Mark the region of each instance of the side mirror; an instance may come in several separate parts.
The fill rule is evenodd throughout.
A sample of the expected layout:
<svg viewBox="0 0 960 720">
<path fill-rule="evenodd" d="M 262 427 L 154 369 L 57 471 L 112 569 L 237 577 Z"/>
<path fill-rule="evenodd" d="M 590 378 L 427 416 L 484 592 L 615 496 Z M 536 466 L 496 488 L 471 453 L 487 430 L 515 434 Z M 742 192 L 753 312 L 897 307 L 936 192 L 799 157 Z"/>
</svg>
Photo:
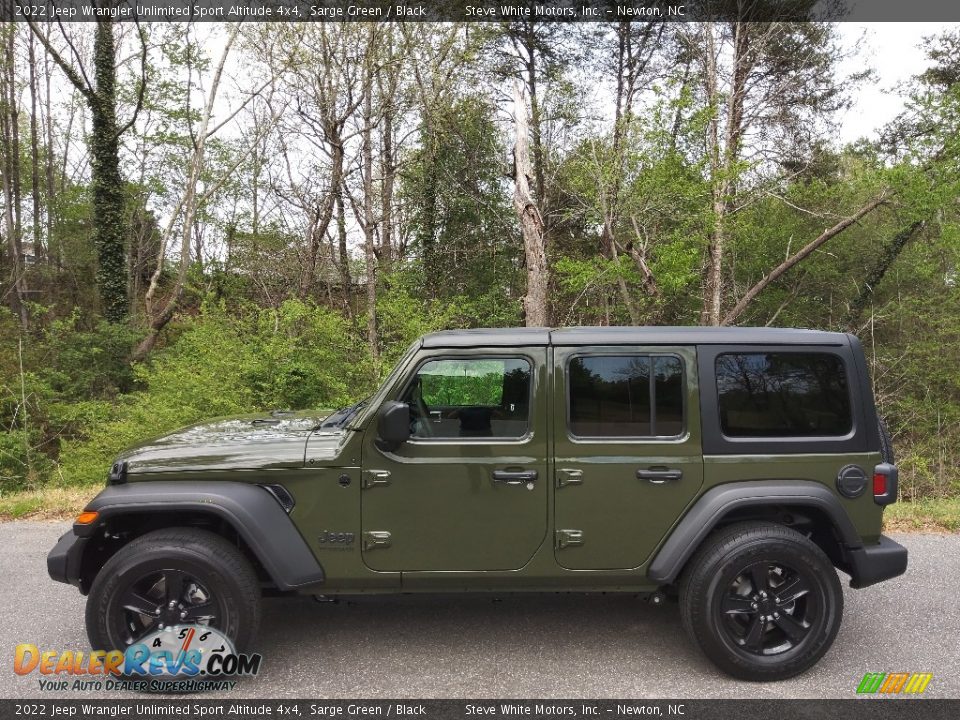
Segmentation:
<svg viewBox="0 0 960 720">
<path fill-rule="evenodd" d="M 396 401 L 387 401 L 383 406 L 380 412 L 378 422 L 378 435 L 380 440 L 391 449 L 395 448 L 410 438 L 410 409 L 407 403 Z"/>
</svg>

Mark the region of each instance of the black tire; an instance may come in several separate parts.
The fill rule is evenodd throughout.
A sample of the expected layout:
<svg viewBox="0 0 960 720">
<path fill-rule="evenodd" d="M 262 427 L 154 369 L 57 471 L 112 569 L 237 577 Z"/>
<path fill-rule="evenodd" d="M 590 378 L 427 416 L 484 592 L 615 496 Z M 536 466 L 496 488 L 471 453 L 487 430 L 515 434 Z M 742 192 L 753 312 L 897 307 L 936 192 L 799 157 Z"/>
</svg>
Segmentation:
<svg viewBox="0 0 960 720">
<path fill-rule="evenodd" d="M 180 608 L 195 611 L 198 616 L 196 623 L 214 627 L 231 639 L 238 653 L 251 646 L 259 628 L 261 588 L 255 573 L 246 559 L 234 545 L 214 533 L 194 528 L 171 528 L 150 532 L 131 541 L 108 560 L 95 579 L 86 603 L 86 628 L 92 648 L 99 650 L 122 649 L 164 621 L 163 617 L 154 618 L 134 612 L 124 607 L 124 598 L 130 598 L 128 591 L 138 592 L 139 596 L 164 606 L 167 592 L 181 600 Z M 191 623 L 190 619 L 183 621 L 177 614 L 176 623 Z M 174 586 L 180 586 L 180 592 L 173 593 Z M 166 578 L 174 578 L 168 587 Z"/>
<path fill-rule="evenodd" d="M 878 419 L 878 430 L 880 438 L 881 452 L 883 461 L 890 464 L 895 464 L 895 457 L 892 438 L 886 423 L 882 419 Z"/>
<path fill-rule="evenodd" d="M 680 584 L 682 622 L 689 635 L 711 661 L 729 675 L 749 681 L 775 681 L 798 675 L 813 666 L 830 648 L 840 627 L 843 608 L 843 594 L 836 571 L 822 550 L 802 534 L 784 526 L 765 522 L 745 522 L 723 528 L 708 538 L 686 566 Z"/>
</svg>

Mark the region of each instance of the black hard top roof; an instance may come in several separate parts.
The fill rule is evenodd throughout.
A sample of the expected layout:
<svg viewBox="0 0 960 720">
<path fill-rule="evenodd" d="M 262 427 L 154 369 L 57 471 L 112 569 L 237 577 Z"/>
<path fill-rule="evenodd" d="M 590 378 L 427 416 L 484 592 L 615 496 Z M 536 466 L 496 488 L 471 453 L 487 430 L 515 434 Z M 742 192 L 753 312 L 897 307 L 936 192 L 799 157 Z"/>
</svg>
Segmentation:
<svg viewBox="0 0 960 720">
<path fill-rule="evenodd" d="M 450 330 L 431 333 L 424 336 L 422 346 L 428 348 L 459 347 L 479 347 L 556 346 L 596 346 L 625 344 L 644 345 L 722 344 L 726 345 L 755 344 L 787 344 L 832 345 L 847 344 L 846 336 L 842 333 L 803 329 L 755 327 L 707 327 L 691 326 L 668 327 L 650 326 L 646 327 L 576 327 L 552 329 L 548 328 L 511 328 Z"/>
</svg>

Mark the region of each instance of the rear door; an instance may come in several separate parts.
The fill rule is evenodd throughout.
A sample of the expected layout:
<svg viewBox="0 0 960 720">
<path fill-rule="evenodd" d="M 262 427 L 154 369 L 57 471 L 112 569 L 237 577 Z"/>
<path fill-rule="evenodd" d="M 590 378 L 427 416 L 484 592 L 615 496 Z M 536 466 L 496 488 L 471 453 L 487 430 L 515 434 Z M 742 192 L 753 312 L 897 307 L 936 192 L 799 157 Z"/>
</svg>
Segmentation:
<svg viewBox="0 0 960 720">
<path fill-rule="evenodd" d="M 675 346 L 620 346 L 612 347 L 556 347 L 554 352 L 555 542 L 557 563 L 567 569 L 628 569 L 642 565 L 703 484 L 703 472 L 695 348 Z"/>
</svg>

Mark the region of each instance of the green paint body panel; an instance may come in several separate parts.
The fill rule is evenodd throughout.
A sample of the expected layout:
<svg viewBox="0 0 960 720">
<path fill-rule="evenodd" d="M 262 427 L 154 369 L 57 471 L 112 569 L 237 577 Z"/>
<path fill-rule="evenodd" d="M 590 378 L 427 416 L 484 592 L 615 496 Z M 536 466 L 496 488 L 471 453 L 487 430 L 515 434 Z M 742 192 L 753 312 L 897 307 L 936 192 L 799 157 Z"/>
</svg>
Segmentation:
<svg viewBox="0 0 960 720">
<path fill-rule="evenodd" d="M 129 482 L 215 480 L 283 485 L 297 501 L 289 516 L 325 571 L 323 585 L 303 590 L 327 595 L 419 591 L 651 591 L 657 587 L 645 574 L 659 547 L 697 499 L 714 486 L 737 481 L 791 479 L 819 482 L 836 495 L 866 545 L 878 541 L 883 513 L 868 491 L 851 500 L 836 491 L 836 476 L 843 466 L 856 463 L 868 473 L 881 459 L 879 451 L 831 453 L 815 447 L 804 453 L 703 455 L 698 342 L 685 343 L 675 330 L 669 342 L 509 343 L 505 334 L 492 344 L 479 333 L 474 344 L 459 338 L 446 346 L 442 338 L 414 343 L 381 388 L 344 428 L 320 429 L 326 411 L 219 419 L 152 440 L 124 453 Z M 470 438 L 412 440 L 386 451 L 377 440 L 377 414 L 384 402 L 400 397 L 417 367 L 430 358 L 527 357 L 533 370 L 529 433 L 517 440 Z M 628 353 L 679 356 L 683 365 L 685 416 L 683 434 L 673 438 L 584 440 L 568 433 L 565 367 L 573 354 Z M 532 484 L 508 485 L 491 481 L 494 470 L 536 470 Z M 682 472 L 680 479 L 659 483 L 637 478 L 637 470 L 667 468 Z M 567 543 L 575 535 L 562 535 L 565 546 L 559 548 L 558 531 L 578 531 L 581 543 Z"/>
<path fill-rule="evenodd" d="M 557 471 L 572 469 L 579 473 L 581 482 L 560 487 L 555 483 L 554 517 L 558 529 L 573 528 L 583 531 L 583 544 L 556 550 L 556 561 L 561 567 L 574 570 L 620 570 L 642 567 L 671 526 L 703 486 L 703 474 L 695 352 L 690 348 L 671 346 L 560 347 L 555 350 L 552 394 L 555 409 L 554 454 Z M 615 439 L 577 439 L 567 431 L 566 405 L 567 387 L 565 370 L 570 358 L 586 353 L 613 355 L 628 353 L 678 356 L 683 360 L 686 421 L 684 432 L 676 439 L 637 440 Z M 660 467 L 682 471 L 681 479 L 657 484 L 637 478 L 637 470 Z"/>
<path fill-rule="evenodd" d="M 548 440 L 549 428 L 546 347 L 524 348 L 521 355 L 531 363 L 533 378 L 530 430 L 521 440 L 503 440 L 476 438 L 412 439 L 390 452 L 378 450 L 372 426 L 364 435 L 363 455 L 365 469 L 389 472 L 389 485 L 368 487 L 361 494 L 362 531 L 390 531 L 393 540 L 389 551 L 378 548 L 363 551 L 364 564 L 374 571 L 517 571 L 524 567 L 547 541 L 548 519 Z M 530 484 L 508 485 L 492 482 L 493 471 L 515 469 L 537 472 L 537 479 Z M 459 350 L 454 357 L 490 357 L 490 350 Z"/>
</svg>

